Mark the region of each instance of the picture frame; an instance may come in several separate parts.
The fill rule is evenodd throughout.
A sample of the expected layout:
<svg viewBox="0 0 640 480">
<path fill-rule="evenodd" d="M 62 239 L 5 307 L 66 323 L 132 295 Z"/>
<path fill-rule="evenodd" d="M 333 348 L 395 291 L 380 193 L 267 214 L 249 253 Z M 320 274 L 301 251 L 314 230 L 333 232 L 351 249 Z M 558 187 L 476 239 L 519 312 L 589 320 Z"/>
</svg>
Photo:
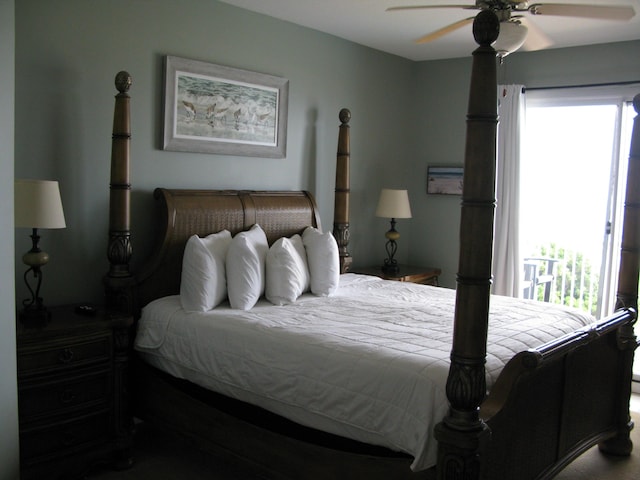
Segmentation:
<svg viewBox="0 0 640 480">
<path fill-rule="evenodd" d="M 286 145 L 288 98 L 288 80 L 280 77 L 167 55 L 164 64 L 164 125 L 163 150 L 243 156 L 282 158 L 286 157 Z"/>
<path fill-rule="evenodd" d="M 462 193 L 464 170 L 463 166 L 429 166 L 427 170 L 427 194 L 442 195 L 461 195 Z"/>
</svg>

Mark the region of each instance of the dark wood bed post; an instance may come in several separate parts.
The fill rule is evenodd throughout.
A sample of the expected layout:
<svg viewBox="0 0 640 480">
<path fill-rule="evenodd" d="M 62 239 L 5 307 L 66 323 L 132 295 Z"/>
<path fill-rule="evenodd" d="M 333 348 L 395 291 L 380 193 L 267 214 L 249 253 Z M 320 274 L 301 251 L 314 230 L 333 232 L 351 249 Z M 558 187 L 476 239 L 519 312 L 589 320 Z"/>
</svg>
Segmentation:
<svg viewBox="0 0 640 480">
<path fill-rule="evenodd" d="M 110 266 L 105 282 L 106 306 L 109 311 L 132 313 L 133 307 L 131 288 L 133 277 L 129 270 L 129 263 L 132 252 L 130 237 L 130 197 L 131 187 L 129 174 L 130 166 L 130 141 L 131 137 L 130 116 L 130 98 L 127 92 L 132 84 L 132 79 L 128 72 L 122 71 L 115 76 L 115 85 L 118 92 L 115 103 L 112 140 L 109 216 L 109 236 L 107 254 Z"/>
<path fill-rule="evenodd" d="M 640 271 L 640 187 L 640 122 L 640 93 L 634 97 L 633 105 L 637 114 L 634 121 L 629 157 L 624 212 L 620 265 L 619 270 L 616 309 L 630 308 L 637 312 L 638 306 L 638 294 Z M 617 455 L 630 455 L 633 445 L 630 439 L 630 431 L 634 427 L 629 412 L 629 400 L 631 391 L 634 351 L 637 346 L 637 340 L 634 334 L 634 322 L 620 327 L 618 334 L 618 340 L 619 348 L 624 351 L 624 368 L 622 384 L 626 390 L 621 393 L 619 409 L 620 413 L 620 431 L 615 437 L 599 444 L 600 451 Z"/>
<path fill-rule="evenodd" d="M 479 407 L 486 395 L 485 363 L 489 308 L 495 203 L 495 187 L 497 116 L 496 52 L 491 45 L 497 38 L 499 31 L 499 20 L 492 11 L 484 10 L 477 15 L 473 24 L 474 37 L 479 47 L 474 51 L 468 109 L 460 235 L 460 249 L 451 362 L 446 388 L 449 405 L 448 415 L 434 428 L 438 444 L 437 479 L 480 479 L 483 472 L 483 456 L 490 438 L 489 428 L 479 417 Z"/>
<path fill-rule="evenodd" d="M 627 186 L 625 200 L 623 237 L 621 249 L 621 259 L 619 273 L 616 309 L 627 308 L 633 308 L 637 310 L 638 304 L 638 294 L 640 270 L 640 188 L 629 188 L 640 184 L 640 93 L 632 101 L 637 114 L 634 120 L 630 149 L 627 178 Z"/>
<path fill-rule="evenodd" d="M 128 93 L 132 80 L 128 72 L 120 71 L 115 78 L 115 86 L 119 93 L 116 96 L 113 123 L 110 184 L 109 219 L 109 233 L 107 255 L 110 264 L 108 273 L 104 278 L 106 312 L 114 326 L 114 387 L 117 392 L 116 399 L 114 424 L 116 429 L 114 442 L 116 447 L 114 462 L 117 469 L 129 468 L 133 462 L 131 453 L 133 433 L 133 418 L 130 410 L 128 377 L 130 342 L 130 330 L 133 324 L 133 277 L 129 270 L 129 261 L 132 253 L 130 241 L 130 211 L 129 150 L 131 134 L 130 121 L 130 98 Z"/>
<path fill-rule="evenodd" d="M 350 185 L 349 171 L 350 153 L 350 129 L 349 122 L 351 118 L 351 113 L 348 109 L 344 108 L 339 112 L 340 123 L 338 141 L 335 191 L 334 215 L 333 234 L 338 244 L 340 260 L 340 265 L 341 273 L 346 273 L 349 269 L 352 262 L 352 258 L 347 249 L 350 238 L 349 225 L 349 207 Z"/>
</svg>

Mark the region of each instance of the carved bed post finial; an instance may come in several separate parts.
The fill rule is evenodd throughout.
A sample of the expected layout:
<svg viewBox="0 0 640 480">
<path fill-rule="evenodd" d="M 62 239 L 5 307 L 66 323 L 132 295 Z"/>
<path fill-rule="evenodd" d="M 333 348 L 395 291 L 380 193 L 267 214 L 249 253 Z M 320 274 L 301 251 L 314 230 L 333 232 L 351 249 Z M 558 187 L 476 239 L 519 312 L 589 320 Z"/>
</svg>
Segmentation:
<svg viewBox="0 0 640 480">
<path fill-rule="evenodd" d="M 640 93 L 634 97 L 633 103 L 636 113 L 633 126 L 629 156 L 626 190 L 624 208 L 624 214 L 617 293 L 616 310 L 625 308 L 638 309 L 638 294 L 640 271 L 640 187 L 640 120 Z M 618 334 L 618 344 L 624 357 L 622 362 L 623 370 L 620 374 L 623 378 L 619 394 L 618 433 L 612 438 L 598 445 L 603 452 L 619 455 L 630 455 L 633 445 L 629 435 L 634 426 L 629 413 L 629 402 L 633 372 L 634 352 L 637 346 L 636 336 L 634 332 L 634 322 L 620 327 Z"/>
<path fill-rule="evenodd" d="M 460 479 L 473 480 L 482 478 L 485 466 L 484 455 L 490 436 L 489 427 L 479 418 L 479 407 L 486 394 L 485 366 L 489 308 L 495 203 L 496 140 L 497 132 L 497 95 L 496 52 L 490 45 L 498 38 L 499 20 L 493 11 L 483 10 L 476 16 L 473 26 L 474 38 L 480 46 L 474 51 L 468 107 L 460 235 L 460 250 L 451 362 L 446 390 L 450 409 L 443 421 L 436 426 L 435 433 L 439 443 L 437 479 Z"/>
<path fill-rule="evenodd" d="M 349 269 L 352 262 L 352 258 L 347 249 L 350 238 L 349 225 L 349 207 L 350 185 L 349 169 L 350 155 L 350 129 L 349 122 L 351 118 L 351 113 L 348 109 L 342 108 L 339 114 L 339 118 L 341 122 L 338 141 L 334 207 L 334 217 L 333 234 L 337 242 L 339 251 L 341 273 L 346 273 Z"/>
<path fill-rule="evenodd" d="M 108 310 L 116 310 L 130 313 L 132 306 L 129 288 L 132 276 L 129 270 L 129 263 L 132 252 L 130 237 L 130 195 L 131 187 L 129 175 L 130 163 L 130 140 L 131 136 L 130 119 L 130 99 L 128 92 L 132 82 L 131 76 L 126 71 L 120 71 L 115 78 L 115 85 L 119 93 L 116 96 L 113 125 L 109 212 L 109 234 L 107 255 L 110 265 L 109 271 L 105 279 L 106 305 Z"/>
</svg>

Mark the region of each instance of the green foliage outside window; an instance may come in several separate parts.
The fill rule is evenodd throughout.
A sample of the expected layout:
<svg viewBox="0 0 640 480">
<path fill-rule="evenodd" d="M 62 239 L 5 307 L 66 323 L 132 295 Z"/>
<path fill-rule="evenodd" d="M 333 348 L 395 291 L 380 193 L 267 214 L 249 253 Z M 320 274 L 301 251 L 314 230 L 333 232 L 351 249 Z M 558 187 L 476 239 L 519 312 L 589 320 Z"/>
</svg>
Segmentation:
<svg viewBox="0 0 640 480">
<path fill-rule="evenodd" d="M 546 246 L 539 246 L 537 256 L 558 259 L 554 271 L 554 288 L 552 288 L 550 302 L 579 308 L 596 315 L 599 281 L 599 271 L 594 271 L 590 261 L 583 253 L 571 251 L 552 243 Z M 548 263 L 543 261 L 539 275 L 547 274 Z M 537 300 L 543 301 L 543 289 L 537 288 Z"/>
</svg>

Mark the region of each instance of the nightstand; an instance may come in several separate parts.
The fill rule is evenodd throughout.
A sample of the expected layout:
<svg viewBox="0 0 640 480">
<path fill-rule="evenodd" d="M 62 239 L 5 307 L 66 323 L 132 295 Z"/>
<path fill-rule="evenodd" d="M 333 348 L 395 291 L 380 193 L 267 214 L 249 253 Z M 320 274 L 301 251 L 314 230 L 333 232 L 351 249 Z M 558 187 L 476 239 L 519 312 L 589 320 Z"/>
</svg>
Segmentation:
<svg viewBox="0 0 640 480">
<path fill-rule="evenodd" d="M 51 308 L 51 321 L 44 326 L 27 328 L 17 321 L 17 361 L 21 480 L 32 479 L 78 478 L 97 464 L 111 465 L 117 468 L 125 468 L 131 465 L 132 420 L 129 414 L 126 386 L 129 332 L 133 319 L 128 315 L 108 315 L 102 311 L 91 315 L 79 315 L 73 306 Z"/>
<path fill-rule="evenodd" d="M 384 273 L 381 266 L 356 268 L 352 270 L 352 273 L 356 273 L 376 276 L 387 280 L 391 280 L 416 283 L 435 286 L 438 286 L 438 277 L 441 273 L 441 270 L 437 268 L 412 266 L 410 265 L 399 265 L 399 271 L 396 273 Z"/>
</svg>

